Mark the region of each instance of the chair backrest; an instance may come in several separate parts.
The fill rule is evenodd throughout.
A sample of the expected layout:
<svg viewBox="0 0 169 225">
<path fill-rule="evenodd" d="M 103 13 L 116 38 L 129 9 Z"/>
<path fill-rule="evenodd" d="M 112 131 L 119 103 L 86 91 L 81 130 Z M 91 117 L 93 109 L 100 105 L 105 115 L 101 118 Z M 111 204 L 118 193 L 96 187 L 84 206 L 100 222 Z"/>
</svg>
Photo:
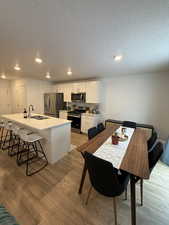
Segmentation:
<svg viewBox="0 0 169 225">
<path fill-rule="evenodd" d="M 89 140 L 95 137 L 98 133 L 98 131 L 96 127 L 91 127 L 93 128 L 88 129 L 88 138 Z"/>
<path fill-rule="evenodd" d="M 152 135 L 147 142 L 148 147 L 148 151 L 149 150 L 152 148 L 156 141 L 158 136 L 157 137 L 157 132 L 155 131 L 153 131 Z"/>
<path fill-rule="evenodd" d="M 93 155 L 87 152 L 85 152 L 84 155 L 88 170 L 91 183 L 94 189 L 100 193 L 101 194 L 108 197 L 112 197 L 120 195 L 125 189 L 129 180 L 129 176 L 128 173 L 122 174 L 123 175 L 118 175 L 118 170 L 114 168 L 112 164 L 106 161 L 96 157 Z M 119 176 L 121 176 L 121 179 L 119 179 Z"/>
<path fill-rule="evenodd" d="M 103 132 L 101 131 L 105 130 L 105 125 L 104 127 L 103 123 L 99 123 L 97 126 L 97 129 L 98 133 Z"/>
<path fill-rule="evenodd" d="M 160 158 L 163 152 L 163 144 L 160 142 L 158 142 L 154 147 L 148 154 L 149 162 L 149 166 L 151 172 L 152 170 L 153 169 Z"/>
<path fill-rule="evenodd" d="M 131 121 L 124 121 L 123 124 L 123 126 L 136 129 L 136 123 Z"/>
<path fill-rule="evenodd" d="M 169 166 L 169 137 L 168 137 L 164 145 L 164 153 L 162 154 L 161 161 L 167 165 Z"/>
</svg>

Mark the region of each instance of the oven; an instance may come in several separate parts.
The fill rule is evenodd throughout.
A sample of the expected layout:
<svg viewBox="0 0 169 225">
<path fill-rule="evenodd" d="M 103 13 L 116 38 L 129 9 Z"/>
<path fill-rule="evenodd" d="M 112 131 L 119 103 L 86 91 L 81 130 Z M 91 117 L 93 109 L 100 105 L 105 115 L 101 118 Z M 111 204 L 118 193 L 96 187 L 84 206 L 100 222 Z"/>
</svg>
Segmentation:
<svg viewBox="0 0 169 225">
<path fill-rule="evenodd" d="M 73 128 L 75 128 L 79 130 L 81 129 L 81 116 L 73 115 L 68 115 L 68 120 L 71 120 L 72 121 L 71 126 Z"/>
<path fill-rule="evenodd" d="M 71 123 L 71 127 L 77 129 L 75 130 L 79 130 L 80 132 L 81 128 L 81 114 L 85 112 L 85 110 L 80 109 L 76 109 L 76 110 L 68 112 L 68 120 L 69 120 L 73 121 Z"/>
</svg>

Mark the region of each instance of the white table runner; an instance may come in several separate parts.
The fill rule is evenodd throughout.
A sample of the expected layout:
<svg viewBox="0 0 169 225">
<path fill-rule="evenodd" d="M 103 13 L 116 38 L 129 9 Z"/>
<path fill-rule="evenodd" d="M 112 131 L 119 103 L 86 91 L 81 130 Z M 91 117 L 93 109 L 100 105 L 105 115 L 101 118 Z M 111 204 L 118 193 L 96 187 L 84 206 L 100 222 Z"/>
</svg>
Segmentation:
<svg viewBox="0 0 169 225">
<path fill-rule="evenodd" d="M 126 132 L 125 133 L 128 137 L 128 139 L 127 140 L 123 142 L 119 142 L 119 144 L 117 145 L 113 145 L 112 143 L 112 139 L 110 136 L 105 142 L 94 154 L 97 157 L 103 159 L 112 163 L 115 168 L 119 169 L 122 161 L 127 149 L 130 142 L 130 141 L 135 129 L 131 128 L 126 128 Z M 118 132 L 121 130 L 122 126 L 119 126 L 121 127 L 117 129 L 117 133 Z"/>
</svg>

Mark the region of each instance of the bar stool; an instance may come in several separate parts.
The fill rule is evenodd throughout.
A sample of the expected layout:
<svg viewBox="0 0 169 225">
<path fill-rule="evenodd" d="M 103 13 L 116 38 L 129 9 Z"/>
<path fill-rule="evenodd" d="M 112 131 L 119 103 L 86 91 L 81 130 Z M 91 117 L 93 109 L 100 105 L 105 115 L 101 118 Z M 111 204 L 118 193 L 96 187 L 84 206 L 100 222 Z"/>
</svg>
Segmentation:
<svg viewBox="0 0 169 225">
<path fill-rule="evenodd" d="M 0 123 L 0 148 L 1 150 L 3 138 L 4 136 L 3 137 L 4 133 L 4 129 L 5 125 L 3 120 L 1 120 Z"/>
<path fill-rule="evenodd" d="M 14 132 L 16 136 L 18 141 L 17 144 L 17 163 L 19 166 L 25 162 L 21 162 L 21 159 L 20 161 L 22 154 L 22 153 L 26 152 L 26 143 L 20 138 L 22 137 L 31 133 L 33 133 L 30 130 L 20 127 L 21 128 L 17 127 Z M 21 151 L 20 149 L 21 147 Z"/>
<path fill-rule="evenodd" d="M 18 139 L 16 134 L 15 136 L 15 130 L 20 128 L 15 124 L 12 124 L 10 127 L 10 138 L 8 148 L 8 155 L 11 156 L 11 157 L 16 155 L 16 152 L 14 152 L 14 147 L 18 145 L 17 144 Z M 8 128 L 7 133 L 9 130 Z"/>
<path fill-rule="evenodd" d="M 7 150 L 10 146 L 12 139 L 12 125 L 13 125 L 11 121 L 5 121 L 4 124 L 4 128 L 3 133 L 5 129 L 6 131 L 6 133 L 4 139 L 3 138 L 2 142 L 1 146 L 2 150 Z M 8 144 L 6 147 L 7 142 Z"/>
<path fill-rule="evenodd" d="M 31 132 L 30 131 L 15 124 L 12 124 L 11 129 L 12 132 L 10 142 L 8 149 L 8 155 L 12 157 L 16 155 L 17 155 L 18 149 L 18 147 L 20 143 L 20 139 L 19 134 L 21 132 L 26 134 Z"/>
<path fill-rule="evenodd" d="M 22 141 L 22 145 L 20 142 L 18 149 L 17 158 L 17 163 L 19 166 L 25 163 L 26 163 L 26 174 L 27 176 L 31 176 L 37 173 L 43 169 L 48 165 L 48 161 L 41 144 L 40 140 L 44 139 L 43 138 L 37 134 L 32 132 L 28 133 L 27 134 L 21 131 L 20 133 L 19 131 L 20 141 Z M 38 166 L 36 168 L 31 165 Z M 43 162 L 41 166 L 40 163 L 40 162 Z M 19 148 L 21 147 L 22 149 Z"/>
</svg>

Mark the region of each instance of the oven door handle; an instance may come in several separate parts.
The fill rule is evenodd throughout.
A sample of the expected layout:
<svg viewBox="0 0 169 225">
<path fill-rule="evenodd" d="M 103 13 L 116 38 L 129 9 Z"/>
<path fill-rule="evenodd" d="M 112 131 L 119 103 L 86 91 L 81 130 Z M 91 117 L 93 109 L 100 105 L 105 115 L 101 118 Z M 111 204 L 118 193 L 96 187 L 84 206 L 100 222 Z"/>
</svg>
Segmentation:
<svg viewBox="0 0 169 225">
<path fill-rule="evenodd" d="M 68 117 L 80 118 L 78 119 L 82 118 L 80 116 L 72 115 L 68 115 Z"/>
</svg>

